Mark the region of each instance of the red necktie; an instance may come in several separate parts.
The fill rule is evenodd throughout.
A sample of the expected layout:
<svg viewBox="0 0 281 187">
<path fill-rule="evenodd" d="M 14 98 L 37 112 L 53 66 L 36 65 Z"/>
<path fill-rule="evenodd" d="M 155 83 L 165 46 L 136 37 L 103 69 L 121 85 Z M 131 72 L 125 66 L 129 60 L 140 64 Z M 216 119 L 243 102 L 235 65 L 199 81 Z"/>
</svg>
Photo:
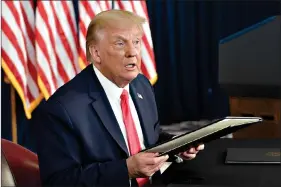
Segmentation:
<svg viewBox="0 0 281 187">
<path fill-rule="evenodd" d="M 130 155 L 133 155 L 137 153 L 141 150 L 141 147 L 138 135 L 136 129 L 130 109 L 129 104 L 129 98 L 127 90 L 124 89 L 120 97 L 121 99 L 121 105 L 123 120 L 125 125 L 127 137 L 128 145 L 130 153 Z M 142 186 L 150 180 L 147 178 L 137 178 L 138 185 L 141 187 Z"/>
</svg>

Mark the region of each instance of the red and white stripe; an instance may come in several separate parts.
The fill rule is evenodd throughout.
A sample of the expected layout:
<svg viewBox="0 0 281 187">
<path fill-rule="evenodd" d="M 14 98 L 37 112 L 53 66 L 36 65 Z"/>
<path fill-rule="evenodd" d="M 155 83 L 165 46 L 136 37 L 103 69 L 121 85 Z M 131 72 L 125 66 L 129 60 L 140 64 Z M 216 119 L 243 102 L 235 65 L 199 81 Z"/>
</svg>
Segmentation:
<svg viewBox="0 0 281 187">
<path fill-rule="evenodd" d="M 155 60 L 153 49 L 153 46 L 151 34 L 149 23 L 148 13 L 147 10 L 146 1 L 137 1 L 131 0 L 125 1 L 121 0 L 117 0 L 116 2 L 115 0 L 114 8 L 117 9 L 125 10 L 133 12 L 145 18 L 146 18 L 147 22 L 143 25 L 144 35 L 142 39 L 141 56 L 142 54 L 142 64 L 141 68 L 142 72 L 151 82 L 153 84 L 156 82 L 157 78 L 157 74 Z"/>
<path fill-rule="evenodd" d="M 79 64 L 82 69 L 86 67 L 89 63 L 86 58 L 86 35 L 88 26 L 90 22 L 94 17 L 97 14 L 102 11 L 108 10 L 111 9 L 111 0 L 98 0 L 96 1 L 79 1 L 79 27 Z"/>
<path fill-rule="evenodd" d="M 2 26 L 2 44 L 1 48 L 2 56 L 2 67 L 6 75 L 9 79 L 11 83 L 17 91 L 23 103 L 25 112 L 28 119 L 30 119 L 32 110 L 38 105 L 42 98 L 39 88 L 37 86 L 37 70 L 35 57 L 34 40 L 34 5 L 32 0 L 28 1 L 1 1 L 2 9 L 2 14 L 1 18 Z"/>
<path fill-rule="evenodd" d="M 72 1 L 37 1 L 36 16 L 35 39 L 36 54 L 38 66 L 38 84 L 45 98 L 48 99 L 58 88 L 66 83 L 74 77 L 80 70 L 78 63 L 78 45 L 77 28 L 76 26 L 74 9 Z"/>
</svg>

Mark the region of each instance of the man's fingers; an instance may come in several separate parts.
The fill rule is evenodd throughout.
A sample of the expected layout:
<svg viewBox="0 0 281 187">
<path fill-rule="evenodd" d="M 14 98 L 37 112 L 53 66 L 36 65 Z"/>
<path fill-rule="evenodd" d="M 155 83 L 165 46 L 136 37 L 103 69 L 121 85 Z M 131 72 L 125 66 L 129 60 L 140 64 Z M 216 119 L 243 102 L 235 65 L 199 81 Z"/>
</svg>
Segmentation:
<svg viewBox="0 0 281 187">
<path fill-rule="evenodd" d="M 184 152 L 185 153 L 193 154 L 197 154 L 198 151 L 194 148 L 190 148 L 189 150 Z"/>
<path fill-rule="evenodd" d="M 195 147 L 190 148 L 187 152 L 191 154 L 196 154 L 199 152 L 197 151 L 204 150 L 204 144 L 200 144 L 200 145 L 194 148 Z"/>
<path fill-rule="evenodd" d="M 157 157 L 147 159 L 147 162 L 146 163 L 150 165 L 157 165 L 162 162 L 164 162 L 170 157 L 167 155 L 163 156 Z"/>
<path fill-rule="evenodd" d="M 160 170 L 160 169 L 166 161 L 163 161 L 158 164 L 156 165 L 151 165 L 151 167 L 149 169 L 149 173 L 152 173 L 152 175 L 159 170 Z"/>
<path fill-rule="evenodd" d="M 138 153 L 138 155 L 148 158 L 151 158 L 156 157 L 160 154 L 159 153 L 155 153 L 145 152 L 140 152 L 142 153 Z"/>
<path fill-rule="evenodd" d="M 187 158 L 190 159 L 192 159 L 196 157 L 196 154 L 195 154 L 184 152 L 182 155 Z"/>
<path fill-rule="evenodd" d="M 159 153 L 148 153 L 142 152 L 140 153 L 139 153 L 130 157 L 126 160 L 128 169 L 129 171 L 129 176 L 133 178 L 138 177 L 142 177 L 149 176 L 153 175 L 156 171 L 158 171 L 163 164 L 169 157 L 168 155 L 163 156 L 159 156 Z"/>
<path fill-rule="evenodd" d="M 143 171 L 142 171 L 145 176 L 151 176 L 160 169 L 165 162 L 166 161 L 162 161 L 157 164 L 151 164 L 143 166 Z"/>
<path fill-rule="evenodd" d="M 156 165 L 158 164 L 159 166 L 159 164 L 164 162 L 168 160 L 169 156 L 167 155 L 163 155 L 165 156 L 162 156 L 154 158 L 155 162 L 155 166 Z"/>
<path fill-rule="evenodd" d="M 169 156 L 167 155 L 163 156 L 159 156 L 159 154 L 157 153 L 145 153 L 141 152 L 143 153 L 137 153 L 139 154 L 132 156 L 136 158 L 133 160 L 136 164 L 134 168 L 135 168 L 134 170 L 138 172 L 134 174 L 131 176 L 138 177 L 151 176 L 161 168 L 164 163 L 168 160 Z"/>
</svg>

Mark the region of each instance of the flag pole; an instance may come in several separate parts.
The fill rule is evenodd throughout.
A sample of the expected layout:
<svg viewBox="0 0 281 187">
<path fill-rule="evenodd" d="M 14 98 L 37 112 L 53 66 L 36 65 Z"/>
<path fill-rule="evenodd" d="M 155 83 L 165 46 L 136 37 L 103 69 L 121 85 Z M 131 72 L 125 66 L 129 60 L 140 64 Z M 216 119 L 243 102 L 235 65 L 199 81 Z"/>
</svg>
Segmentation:
<svg viewBox="0 0 281 187">
<path fill-rule="evenodd" d="M 11 121 L 12 129 L 11 127 L 12 133 L 12 140 L 15 144 L 16 143 L 18 142 L 17 137 L 17 127 L 16 112 L 16 102 L 15 89 L 12 84 L 10 84 L 11 86 L 11 94 L 10 92 L 11 96 Z"/>
</svg>

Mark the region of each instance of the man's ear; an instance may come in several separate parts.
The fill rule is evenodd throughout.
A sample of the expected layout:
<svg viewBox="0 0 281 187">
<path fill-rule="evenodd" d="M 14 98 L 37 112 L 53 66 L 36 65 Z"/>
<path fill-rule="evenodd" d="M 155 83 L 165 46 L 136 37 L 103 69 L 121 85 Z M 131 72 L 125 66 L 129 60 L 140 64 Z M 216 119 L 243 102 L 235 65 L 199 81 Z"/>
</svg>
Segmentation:
<svg viewBox="0 0 281 187">
<path fill-rule="evenodd" d="M 92 45 L 90 46 L 89 47 L 89 51 L 91 55 L 94 62 L 100 64 L 101 61 L 99 53 L 99 49 L 98 49 L 97 45 Z"/>
</svg>

